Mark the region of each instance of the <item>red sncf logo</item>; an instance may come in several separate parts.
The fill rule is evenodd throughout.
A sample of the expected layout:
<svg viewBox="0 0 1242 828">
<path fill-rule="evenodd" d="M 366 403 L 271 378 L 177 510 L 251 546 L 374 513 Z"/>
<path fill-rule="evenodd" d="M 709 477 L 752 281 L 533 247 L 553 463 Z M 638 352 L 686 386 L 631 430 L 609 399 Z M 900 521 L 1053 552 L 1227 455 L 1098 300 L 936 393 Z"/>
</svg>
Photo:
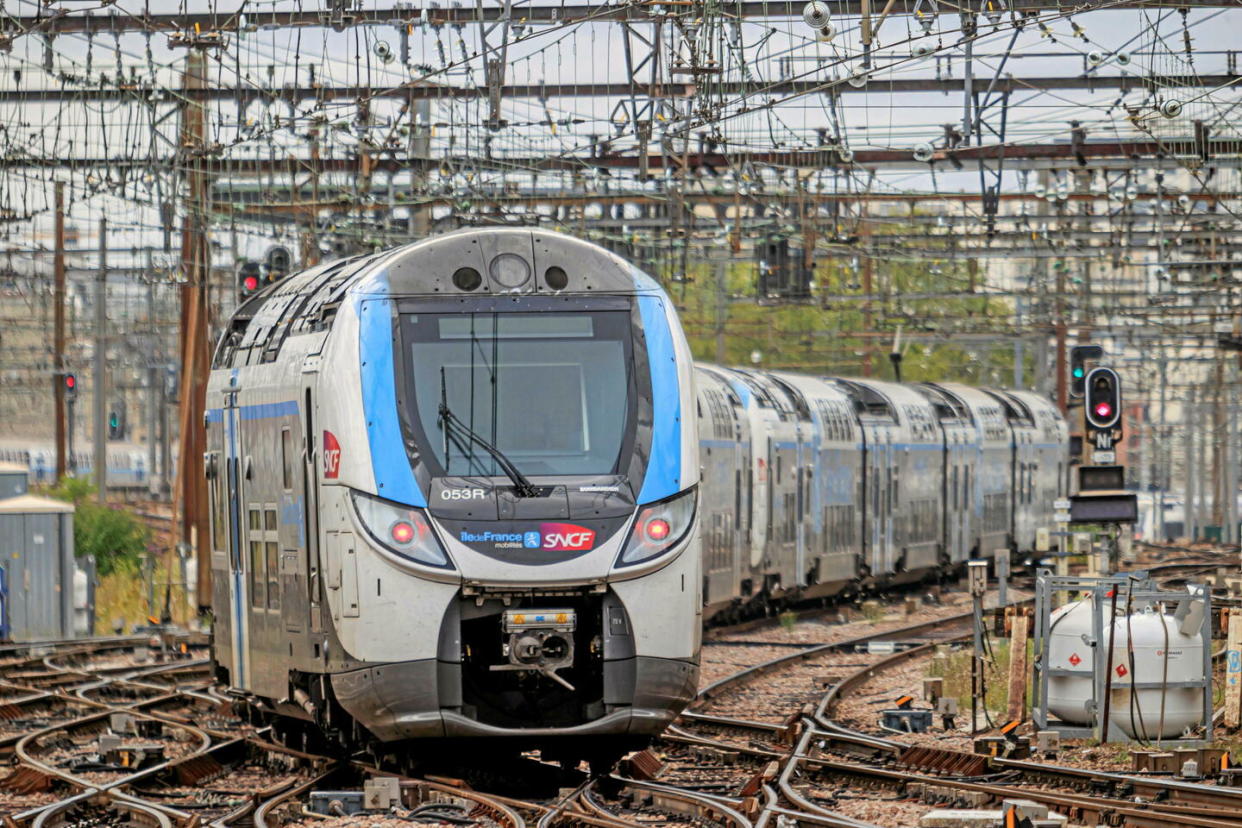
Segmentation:
<svg viewBox="0 0 1242 828">
<path fill-rule="evenodd" d="M 338 478 L 341 455 L 341 451 L 337 439 L 330 431 L 324 430 L 323 435 L 323 467 L 324 477 L 328 479 Z"/>
<path fill-rule="evenodd" d="M 595 530 L 573 524 L 563 523 L 543 523 L 540 527 L 542 538 L 542 549 L 550 551 L 588 551 L 593 547 L 595 536 Z"/>
</svg>

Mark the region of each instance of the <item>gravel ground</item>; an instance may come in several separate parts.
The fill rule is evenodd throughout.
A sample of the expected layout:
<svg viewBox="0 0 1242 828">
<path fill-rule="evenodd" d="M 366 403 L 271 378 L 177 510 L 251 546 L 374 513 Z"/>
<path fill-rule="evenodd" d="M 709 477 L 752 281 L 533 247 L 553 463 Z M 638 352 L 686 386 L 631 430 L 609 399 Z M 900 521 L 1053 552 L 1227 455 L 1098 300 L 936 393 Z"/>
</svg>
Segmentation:
<svg viewBox="0 0 1242 828">
<path fill-rule="evenodd" d="M 883 656 L 864 653 L 850 653 L 826 652 L 812 659 L 798 660 L 756 680 L 733 688 L 721 696 L 706 703 L 697 711 L 707 714 L 774 723 L 782 722 L 805 704 L 818 702 L 826 690 L 822 678 L 845 675 L 877 661 Z"/>
<path fill-rule="evenodd" d="M 883 671 L 859 686 L 836 705 L 833 717 L 838 723 L 861 732 L 875 734 L 908 744 L 968 751 L 973 751 L 973 741 L 969 732 L 969 709 L 958 712 L 955 730 L 947 732 L 942 729 L 940 717 L 934 715 L 932 730 L 926 733 L 898 734 L 884 730 L 879 725 L 880 711 L 894 706 L 893 701 L 900 696 L 908 694 L 915 696 L 914 708 L 925 709 L 932 707 L 922 698 L 922 684 L 931 662 L 930 654 Z"/>
<path fill-rule="evenodd" d="M 842 816 L 888 828 L 915 828 L 921 816 L 934 808 L 915 799 L 909 799 L 887 790 L 874 790 L 842 784 L 836 787 L 819 787 L 804 789 L 801 793 L 810 801 Z"/>
<path fill-rule="evenodd" d="M 969 596 L 961 593 L 944 593 L 940 604 L 922 605 L 914 613 L 907 615 L 897 605 L 885 605 L 885 616 L 875 621 L 860 618 L 842 624 L 819 619 L 801 621 L 788 628 L 780 626 L 759 630 L 722 635 L 715 643 L 706 643 L 702 650 L 700 673 L 700 688 L 756 665 L 790 653 L 793 645 L 811 646 L 834 643 L 862 636 L 877 634 L 962 613 L 970 604 Z M 730 645 L 729 641 L 766 642 L 773 646 L 758 646 L 751 644 Z M 1010 595 L 1019 598 L 1029 597 L 1028 593 L 1010 589 Z M 994 593 L 990 593 L 989 605 L 995 603 Z"/>
<path fill-rule="evenodd" d="M 0 816 L 9 816 L 29 809 L 43 806 L 59 800 L 64 797 L 56 793 L 50 792 L 16 793 L 0 790 Z"/>
</svg>

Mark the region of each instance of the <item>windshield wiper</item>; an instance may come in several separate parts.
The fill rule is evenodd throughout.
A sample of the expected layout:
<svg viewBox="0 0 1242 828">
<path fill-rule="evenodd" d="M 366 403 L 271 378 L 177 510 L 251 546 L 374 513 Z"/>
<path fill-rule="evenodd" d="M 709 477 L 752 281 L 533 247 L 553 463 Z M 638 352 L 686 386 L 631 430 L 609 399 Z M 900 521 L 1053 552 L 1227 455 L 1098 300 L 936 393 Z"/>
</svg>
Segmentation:
<svg viewBox="0 0 1242 828">
<path fill-rule="evenodd" d="M 441 400 L 438 412 L 440 421 L 447 434 L 450 428 L 456 429 L 458 433 L 478 445 L 492 457 L 514 485 L 515 490 L 519 497 L 539 497 L 539 491 L 498 448 L 484 438 L 457 417 L 448 407 L 444 367 L 441 367 Z"/>
</svg>

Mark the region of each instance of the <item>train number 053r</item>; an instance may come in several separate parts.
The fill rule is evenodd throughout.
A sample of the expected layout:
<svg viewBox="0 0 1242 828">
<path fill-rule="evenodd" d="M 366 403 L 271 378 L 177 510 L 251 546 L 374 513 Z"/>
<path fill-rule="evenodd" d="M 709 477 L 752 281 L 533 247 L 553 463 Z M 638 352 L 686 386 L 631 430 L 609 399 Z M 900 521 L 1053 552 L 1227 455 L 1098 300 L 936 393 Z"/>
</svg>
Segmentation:
<svg viewBox="0 0 1242 828">
<path fill-rule="evenodd" d="M 459 488 L 455 489 L 442 489 L 439 497 L 443 500 L 466 500 L 481 499 L 485 498 L 486 494 L 485 490 L 480 488 Z"/>
</svg>

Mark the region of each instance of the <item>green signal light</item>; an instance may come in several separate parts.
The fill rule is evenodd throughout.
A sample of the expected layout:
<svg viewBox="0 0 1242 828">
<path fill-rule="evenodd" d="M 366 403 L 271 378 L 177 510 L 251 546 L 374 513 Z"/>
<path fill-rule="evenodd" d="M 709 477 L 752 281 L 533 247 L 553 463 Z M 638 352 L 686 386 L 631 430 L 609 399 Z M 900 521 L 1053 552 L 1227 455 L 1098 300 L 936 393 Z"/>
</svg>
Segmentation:
<svg viewBox="0 0 1242 828">
<path fill-rule="evenodd" d="M 1082 378 L 1084 375 L 1084 369 L 1081 367 L 1075 367 L 1073 370 L 1073 376 L 1076 378 Z"/>
<path fill-rule="evenodd" d="M 110 426 L 116 428 L 119 424 L 119 418 L 115 414 L 110 417 L 109 422 Z"/>
</svg>

